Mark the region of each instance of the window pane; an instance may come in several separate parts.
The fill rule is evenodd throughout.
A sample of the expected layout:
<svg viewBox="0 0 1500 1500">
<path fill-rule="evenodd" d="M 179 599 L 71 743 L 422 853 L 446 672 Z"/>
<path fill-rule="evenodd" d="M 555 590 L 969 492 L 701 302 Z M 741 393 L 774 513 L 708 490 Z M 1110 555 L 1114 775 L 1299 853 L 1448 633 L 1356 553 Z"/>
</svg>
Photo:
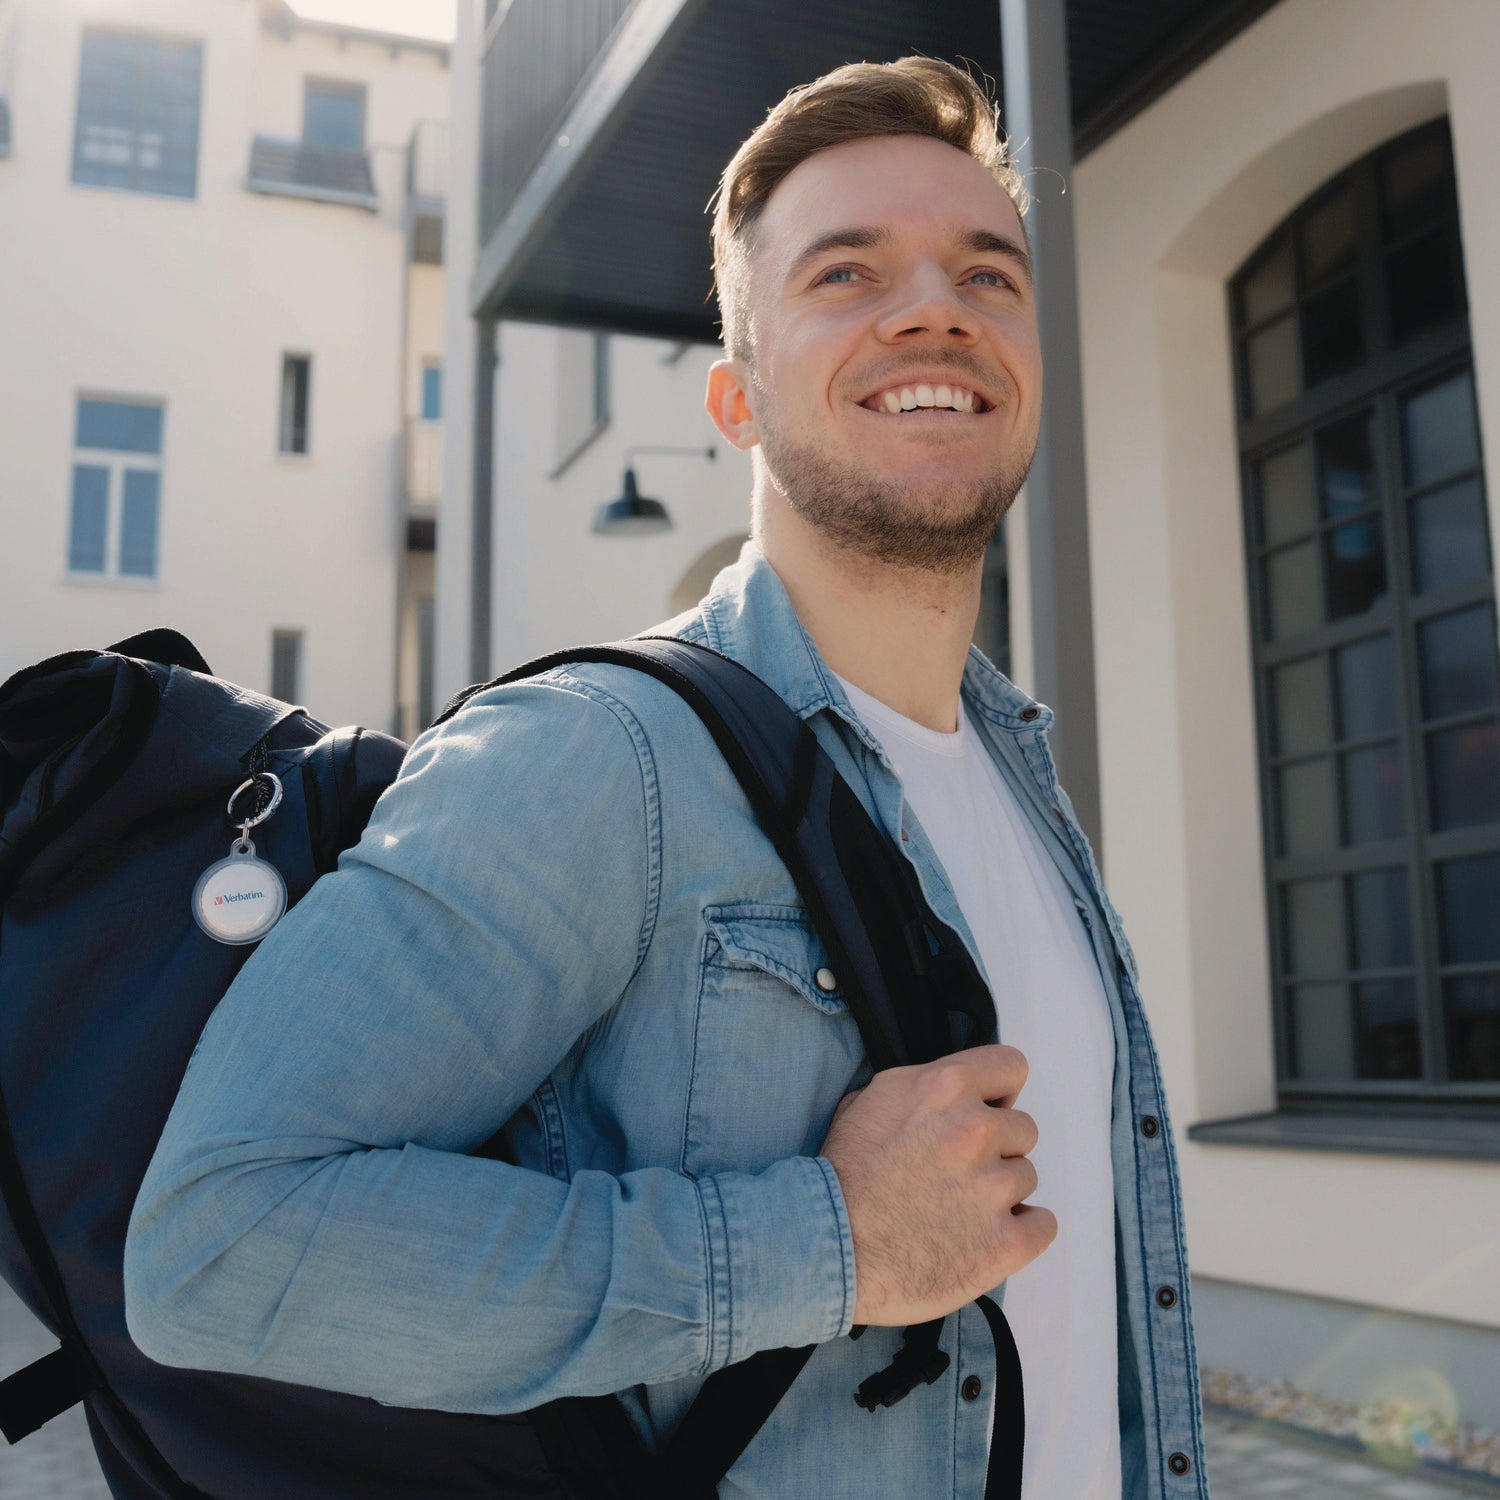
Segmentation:
<svg viewBox="0 0 1500 1500">
<path fill-rule="evenodd" d="M 91 29 L 84 32 L 81 53 L 72 180 L 81 183 L 191 197 L 195 194 L 202 45 Z"/>
<path fill-rule="evenodd" d="M 1346 843 L 1351 846 L 1400 837 L 1404 830 L 1400 755 L 1394 742 L 1348 752 L 1341 757 Z"/>
<path fill-rule="evenodd" d="M 441 392 L 442 388 L 442 372 L 439 366 L 427 365 L 422 371 L 422 416 L 424 420 L 435 421 L 440 419 L 442 414 Z"/>
<path fill-rule="evenodd" d="M 1359 982 L 1354 987 L 1357 1039 L 1357 1075 L 1369 1079 L 1412 1079 L 1421 1077 L 1421 1046 L 1414 985 L 1410 979 L 1392 979 Z"/>
<path fill-rule="evenodd" d="M 1412 934 L 1405 870 L 1397 868 L 1353 874 L 1350 878 L 1350 897 L 1353 921 L 1353 966 L 1357 969 L 1405 968 L 1413 962 Z"/>
<path fill-rule="evenodd" d="M 285 355 L 283 360 L 279 448 L 283 454 L 306 454 L 309 450 L 310 358 L 306 356 Z"/>
<path fill-rule="evenodd" d="M 1287 316 L 1246 340 L 1246 355 L 1252 415 L 1257 415 L 1278 407 L 1296 395 L 1300 389 L 1295 316 Z"/>
<path fill-rule="evenodd" d="M 1368 611 L 1386 596 L 1386 574 L 1379 518 L 1370 518 L 1345 524 L 1333 530 L 1323 538 L 1328 618 L 1332 620 Z"/>
<path fill-rule="evenodd" d="M 1374 411 L 1367 410 L 1318 432 L 1316 440 L 1321 511 L 1324 519 L 1335 520 L 1353 514 L 1379 502 L 1373 459 Z"/>
<path fill-rule="evenodd" d="M 1278 773 L 1282 852 L 1289 856 L 1325 853 L 1337 847 L 1337 803 L 1332 759 L 1320 759 L 1282 768 Z"/>
<path fill-rule="evenodd" d="M 159 473 L 152 471 L 126 469 L 124 473 L 123 501 L 119 571 L 126 575 L 152 577 L 156 575 L 156 563 L 159 499 Z"/>
<path fill-rule="evenodd" d="M 1304 1079 L 1348 1080 L 1354 1073 L 1352 1021 L 1347 990 L 1343 984 L 1310 984 L 1291 987 L 1288 991 L 1294 1075 Z"/>
<path fill-rule="evenodd" d="M 1314 386 L 1326 379 L 1354 368 L 1363 360 L 1365 351 L 1358 284 L 1351 280 L 1306 302 L 1302 309 L 1304 364 L 1307 386 Z"/>
<path fill-rule="evenodd" d="M 1500 854 L 1486 855 L 1443 862 L 1436 867 L 1442 958 L 1444 964 L 1476 963 L 1500 961 Z"/>
<path fill-rule="evenodd" d="M 1410 531 L 1414 593 L 1459 584 L 1485 576 L 1489 569 L 1489 543 L 1482 490 L 1477 479 L 1469 479 L 1415 498 L 1410 505 Z"/>
<path fill-rule="evenodd" d="M 77 403 L 75 447 L 150 454 L 161 454 L 163 410 L 161 406 L 80 398 Z"/>
<path fill-rule="evenodd" d="M 1352 264 L 1355 252 L 1355 219 L 1353 193 L 1346 187 L 1311 211 L 1303 221 L 1301 229 L 1303 285 L 1312 285 L 1331 273 Z"/>
<path fill-rule="evenodd" d="M 1500 671 L 1498 667 L 1494 618 L 1491 608 L 1486 604 L 1439 616 L 1422 623 L 1418 630 L 1418 646 L 1421 669 L 1424 716 L 1430 719 L 1483 709 L 1500 698 Z"/>
<path fill-rule="evenodd" d="M 1457 267 L 1453 229 L 1443 227 L 1388 255 L 1386 265 L 1387 297 L 1393 342 L 1400 344 L 1418 334 L 1450 320 L 1462 310 L 1464 299 Z"/>
<path fill-rule="evenodd" d="M 1315 524 L 1314 493 L 1307 445 L 1300 444 L 1264 460 L 1257 465 L 1261 511 L 1262 540 L 1268 544 L 1273 544 L 1309 532 Z"/>
<path fill-rule="evenodd" d="M 1421 487 L 1478 465 L 1478 450 L 1471 374 L 1466 371 L 1405 399 L 1402 405 L 1402 433 L 1406 481 L 1409 486 Z"/>
<path fill-rule="evenodd" d="M 1386 158 L 1381 171 L 1386 239 L 1397 238 L 1429 224 L 1447 212 L 1449 184 L 1452 175 L 1446 139 L 1436 134 L 1412 144 Z"/>
<path fill-rule="evenodd" d="M 1456 1081 L 1500 1081 L 1500 975 L 1469 975 L 1445 980 L 1443 986 L 1447 1023 L 1450 1074 Z"/>
<path fill-rule="evenodd" d="M 1347 967 L 1342 884 L 1337 877 L 1290 883 L 1285 886 L 1283 907 L 1286 937 L 1285 966 L 1289 976 L 1315 978 L 1339 977 Z"/>
<path fill-rule="evenodd" d="M 68 567 L 71 571 L 102 572 L 105 564 L 106 534 L 108 503 L 109 469 L 91 465 L 74 465 L 73 478 Z"/>
<path fill-rule="evenodd" d="M 1322 614 L 1317 565 L 1317 543 L 1307 542 L 1270 555 L 1265 561 L 1265 571 L 1270 635 L 1274 638 L 1289 636 L 1314 628 L 1321 623 Z"/>
<path fill-rule="evenodd" d="M 297 703 L 300 695 L 302 632 L 297 630 L 274 630 L 273 636 L 271 696 L 285 702 Z"/>
<path fill-rule="evenodd" d="M 1439 831 L 1500 821 L 1500 721 L 1492 720 L 1431 734 L 1427 743 L 1432 827 Z"/>
<path fill-rule="evenodd" d="M 1332 719 L 1322 657 L 1314 657 L 1291 663 L 1272 671 L 1272 689 L 1277 752 L 1284 755 L 1324 748 L 1332 738 Z"/>
<path fill-rule="evenodd" d="M 309 83 L 306 88 L 303 136 L 306 142 L 361 150 L 364 144 L 364 91 Z"/>
<path fill-rule="evenodd" d="M 1361 739 L 1395 731 L 1396 725 L 1394 678 L 1395 668 L 1390 635 L 1382 634 L 1345 646 L 1334 653 L 1335 674 L 1338 690 L 1340 738 Z"/>
<path fill-rule="evenodd" d="M 1241 282 L 1242 323 L 1256 323 L 1291 303 L 1293 293 L 1293 269 L 1290 237 L 1283 235 Z"/>
</svg>

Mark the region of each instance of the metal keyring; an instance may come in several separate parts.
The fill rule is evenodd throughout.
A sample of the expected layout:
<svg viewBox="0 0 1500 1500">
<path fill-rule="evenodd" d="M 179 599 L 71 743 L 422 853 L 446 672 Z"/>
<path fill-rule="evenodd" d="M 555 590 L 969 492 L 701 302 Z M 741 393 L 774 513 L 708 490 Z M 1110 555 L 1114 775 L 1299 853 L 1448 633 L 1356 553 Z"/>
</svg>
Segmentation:
<svg viewBox="0 0 1500 1500">
<path fill-rule="evenodd" d="M 256 773 L 242 783 L 230 797 L 227 808 L 227 814 L 230 820 L 240 825 L 243 839 L 248 830 L 269 818 L 278 808 L 283 796 L 283 787 L 279 778 L 268 770 Z M 272 795 L 266 807 L 245 820 L 238 819 L 233 811 L 235 803 L 242 793 L 262 780 L 268 780 L 272 785 Z"/>
</svg>

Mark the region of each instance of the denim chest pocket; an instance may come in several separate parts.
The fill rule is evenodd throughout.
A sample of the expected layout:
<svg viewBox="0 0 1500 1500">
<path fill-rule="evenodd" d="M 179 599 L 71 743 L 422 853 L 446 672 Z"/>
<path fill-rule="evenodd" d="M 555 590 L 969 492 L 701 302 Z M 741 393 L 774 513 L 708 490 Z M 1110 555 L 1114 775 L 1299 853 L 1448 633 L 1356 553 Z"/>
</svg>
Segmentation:
<svg viewBox="0 0 1500 1500">
<path fill-rule="evenodd" d="M 802 907 L 740 902 L 705 908 L 690 1090 L 685 1125 L 682 1169 L 693 1177 L 728 1170 L 757 1171 L 787 1156 L 817 1154 L 838 1101 L 856 1082 L 864 1061 L 861 1039 L 824 945 Z"/>
</svg>

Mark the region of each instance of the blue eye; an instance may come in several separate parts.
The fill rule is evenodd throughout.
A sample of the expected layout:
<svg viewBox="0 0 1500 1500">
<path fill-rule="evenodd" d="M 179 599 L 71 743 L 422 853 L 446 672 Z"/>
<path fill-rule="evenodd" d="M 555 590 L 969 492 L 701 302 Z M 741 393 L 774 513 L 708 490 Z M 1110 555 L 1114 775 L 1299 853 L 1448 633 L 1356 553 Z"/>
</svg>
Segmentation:
<svg viewBox="0 0 1500 1500">
<path fill-rule="evenodd" d="M 974 279 L 980 277 L 987 277 L 992 278 L 992 283 L 984 283 L 999 286 L 1003 286 L 1008 284 L 1005 279 L 1001 274 L 993 271 L 979 271 L 974 273 Z"/>
<path fill-rule="evenodd" d="M 819 278 L 820 284 L 830 284 L 830 278 L 846 275 L 853 277 L 854 273 L 854 268 L 847 266 L 834 267 L 826 272 Z"/>
</svg>

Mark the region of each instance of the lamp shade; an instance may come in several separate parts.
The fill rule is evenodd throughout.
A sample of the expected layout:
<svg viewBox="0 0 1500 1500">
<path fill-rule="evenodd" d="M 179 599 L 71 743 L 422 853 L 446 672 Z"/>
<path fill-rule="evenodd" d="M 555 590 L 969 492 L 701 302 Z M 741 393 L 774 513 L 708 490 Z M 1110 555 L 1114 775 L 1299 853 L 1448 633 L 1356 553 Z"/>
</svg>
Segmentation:
<svg viewBox="0 0 1500 1500">
<path fill-rule="evenodd" d="M 595 533 L 614 535 L 631 535 L 665 531 L 672 528 L 673 523 L 662 501 L 639 495 L 634 467 L 627 467 L 624 472 L 623 493 L 619 498 L 607 502 L 600 507 L 594 519 L 592 529 Z"/>
</svg>

